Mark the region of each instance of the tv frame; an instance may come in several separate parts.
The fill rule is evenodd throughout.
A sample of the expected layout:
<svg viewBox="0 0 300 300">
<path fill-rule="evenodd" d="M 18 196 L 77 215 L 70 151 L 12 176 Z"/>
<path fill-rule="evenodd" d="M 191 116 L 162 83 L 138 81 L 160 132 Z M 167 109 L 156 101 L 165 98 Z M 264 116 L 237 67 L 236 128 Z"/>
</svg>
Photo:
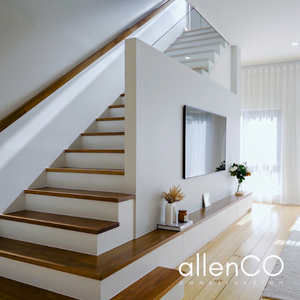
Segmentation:
<svg viewBox="0 0 300 300">
<path fill-rule="evenodd" d="M 225 170 L 222 170 L 218 172 L 225 171 L 226 171 L 227 153 L 227 117 L 223 115 L 217 114 L 210 111 L 205 110 L 195 107 L 188 105 L 184 105 L 183 108 L 183 178 L 186 179 L 194 178 L 196 177 L 203 176 L 215 173 L 215 172 L 208 173 L 204 174 L 187 177 L 186 176 L 186 110 L 187 106 L 192 108 L 210 113 L 225 118 Z"/>
</svg>

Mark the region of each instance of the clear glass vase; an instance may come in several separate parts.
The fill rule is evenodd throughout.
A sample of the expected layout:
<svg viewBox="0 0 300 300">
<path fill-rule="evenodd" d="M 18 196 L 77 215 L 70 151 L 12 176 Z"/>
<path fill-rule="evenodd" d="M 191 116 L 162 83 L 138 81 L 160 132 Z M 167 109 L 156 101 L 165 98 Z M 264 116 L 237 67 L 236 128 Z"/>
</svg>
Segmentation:
<svg viewBox="0 0 300 300">
<path fill-rule="evenodd" d="M 238 182 L 237 192 L 236 190 L 235 195 L 238 196 L 243 196 L 244 194 L 242 187 L 242 183 L 240 183 Z"/>
</svg>

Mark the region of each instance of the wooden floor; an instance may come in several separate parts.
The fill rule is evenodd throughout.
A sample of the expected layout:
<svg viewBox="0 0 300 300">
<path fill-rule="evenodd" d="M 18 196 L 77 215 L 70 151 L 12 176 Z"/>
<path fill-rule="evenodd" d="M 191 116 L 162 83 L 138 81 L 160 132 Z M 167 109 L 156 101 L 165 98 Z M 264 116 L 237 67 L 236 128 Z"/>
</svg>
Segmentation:
<svg viewBox="0 0 300 300">
<path fill-rule="evenodd" d="M 300 213 L 300 206 L 290 206 L 259 204 L 253 204 L 253 211 L 232 225 L 187 259 L 186 262 L 193 263 L 194 276 L 189 276 L 184 279 L 185 289 L 185 295 L 184 300 L 191 299 L 199 300 L 200 299 L 207 300 L 211 299 L 226 300 L 233 300 L 237 299 L 246 300 L 257 300 L 261 298 L 261 295 L 269 277 L 263 270 L 263 262 L 265 258 L 271 255 L 279 255 L 290 233 L 292 227 Z M 219 277 L 214 277 L 208 272 L 209 265 L 214 262 L 218 262 L 223 265 L 224 269 L 223 273 Z M 253 277 L 245 275 L 240 268 L 242 259 L 249 255 L 254 255 L 261 261 L 259 262 L 254 259 L 249 259 L 245 261 L 244 267 L 246 272 L 253 274 L 258 270 L 261 270 L 258 275 Z M 235 262 L 239 267 L 238 272 L 238 276 L 235 276 L 235 268 L 231 266 L 227 277 L 225 269 L 227 263 Z M 269 259 L 266 264 L 266 268 L 270 273 L 276 263 L 276 259 Z M 206 276 L 203 276 L 203 254 L 206 253 L 207 260 L 206 267 L 207 271 Z M 197 252 L 200 256 L 199 262 L 199 276 L 196 276 L 196 264 Z M 182 270 L 190 271 L 188 267 Z"/>
</svg>

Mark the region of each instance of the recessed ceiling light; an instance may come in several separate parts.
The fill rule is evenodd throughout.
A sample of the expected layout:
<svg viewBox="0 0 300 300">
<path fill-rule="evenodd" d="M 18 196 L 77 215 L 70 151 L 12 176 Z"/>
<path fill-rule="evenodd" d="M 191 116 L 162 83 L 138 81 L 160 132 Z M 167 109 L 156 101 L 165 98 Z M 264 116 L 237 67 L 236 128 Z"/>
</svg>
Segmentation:
<svg viewBox="0 0 300 300">
<path fill-rule="evenodd" d="M 293 45 L 291 46 L 295 46 L 299 44 L 296 42 L 291 44 Z"/>
<path fill-rule="evenodd" d="M 186 58 L 185 56 L 185 59 L 189 59 L 191 58 L 187 56 Z"/>
</svg>

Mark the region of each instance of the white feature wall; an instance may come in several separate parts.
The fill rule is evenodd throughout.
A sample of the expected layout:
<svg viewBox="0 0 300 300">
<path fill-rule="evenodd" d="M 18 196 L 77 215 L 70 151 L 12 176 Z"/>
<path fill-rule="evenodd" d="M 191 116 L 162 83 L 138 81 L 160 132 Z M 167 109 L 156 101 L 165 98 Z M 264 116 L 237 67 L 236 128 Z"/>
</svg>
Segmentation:
<svg viewBox="0 0 300 300">
<path fill-rule="evenodd" d="M 90 0 L 86 1 L 78 0 L 52 0 L 48 1 L 34 0 L 0 0 L 0 88 L 1 92 L 0 111 L 0 120 L 4 117 L 76 65 L 140 19 L 162 3 L 162 0 L 150 0 L 146 1 L 132 0 L 125 0 L 121 1 L 115 0 Z"/>
<path fill-rule="evenodd" d="M 125 155 L 125 176 L 128 181 L 136 181 L 136 219 L 137 237 L 156 228 L 156 224 L 163 219 L 165 202 L 162 198 L 162 192 L 168 190 L 170 186 L 180 184 L 186 196 L 184 200 L 176 205 L 178 209 L 187 209 L 189 213 L 201 207 L 202 193 L 209 192 L 212 200 L 214 202 L 232 193 L 236 186 L 235 180 L 229 175 L 228 168 L 232 163 L 239 161 L 239 134 L 240 100 L 236 95 L 205 77 L 136 39 L 126 40 L 126 101 L 125 116 L 126 120 Z M 184 180 L 182 175 L 183 171 L 183 105 L 188 105 L 227 117 L 227 171 L 220 172 Z"/>
</svg>

